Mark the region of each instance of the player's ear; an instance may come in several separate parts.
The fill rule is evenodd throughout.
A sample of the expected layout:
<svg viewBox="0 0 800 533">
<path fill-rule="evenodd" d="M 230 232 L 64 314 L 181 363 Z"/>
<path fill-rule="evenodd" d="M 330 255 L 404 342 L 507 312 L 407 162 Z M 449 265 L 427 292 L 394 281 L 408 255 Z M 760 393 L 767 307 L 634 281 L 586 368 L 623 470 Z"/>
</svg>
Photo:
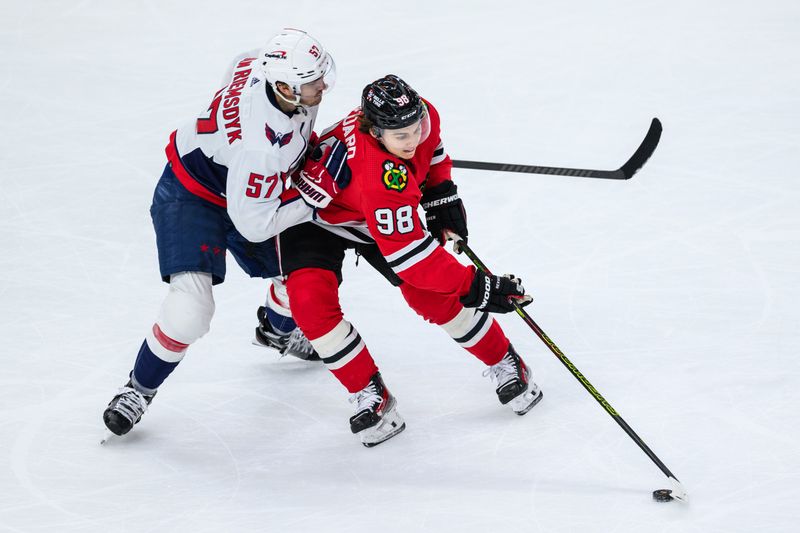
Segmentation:
<svg viewBox="0 0 800 533">
<path fill-rule="evenodd" d="M 292 89 L 286 83 L 278 81 L 275 84 L 276 89 L 284 96 L 287 98 L 293 98 L 294 96 Z"/>
<path fill-rule="evenodd" d="M 380 129 L 375 127 L 371 127 L 369 130 L 370 135 L 374 138 L 378 140 L 381 136 L 381 132 L 382 133 Z"/>
</svg>

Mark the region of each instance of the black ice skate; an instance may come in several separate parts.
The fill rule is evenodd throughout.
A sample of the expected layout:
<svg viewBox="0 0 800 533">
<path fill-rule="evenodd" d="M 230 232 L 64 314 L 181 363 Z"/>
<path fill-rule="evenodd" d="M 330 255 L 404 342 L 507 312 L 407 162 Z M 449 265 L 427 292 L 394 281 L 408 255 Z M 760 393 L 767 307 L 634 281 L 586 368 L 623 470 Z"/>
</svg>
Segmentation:
<svg viewBox="0 0 800 533">
<path fill-rule="evenodd" d="M 257 315 L 259 323 L 255 330 L 255 337 L 253 341 L 255 345 L 273 348 L 279 351 L 280 355 L 291 355 L 300 359 L 310 361 L 319 361 L 320 357 L 311 344 L 299 328 L 297 328 L 290 333 L 281 335 L 275 332 L 267 317 L 266 308 L 262 306 L 257 309 Z"/>
<path fill-rule="evenodd" d="M 500 401 L 503 405 L 509 404 L 517 415 L 524 415 L 542 399 L 543 393 L 536 384 L 530 380 L 531 373 L 529 368 L 510 344 L 508 352 L 501 361 L 485 370 L 483 375 L 488 375 L 498 383 L 496 392 Z"/>
<path fill-rule="evenodd" d="M 396 410 L 396 400 L 384 385 L 379 371 L 371 379 L 369 383 L 365 388 L 351 396 L 350 403 L 356 403 L 356 414 L 350 418 L 351 431 L 361 437 L 362 444 L 367 447 L 372 447 L 383 442 L 405 430 L 405 422 Z"/>
<path fill-rule="evenodd" d="M 106 426 L 112 433 L 120 436 L 129 432 L 135 424 L 139 421 L 151 402 L 156 393 L 149 395 L 144 394 L 134 388 L 130 379 L 127 384 L 121 388 L 108 405 L 103 415 L 103 419 Z"/>
</svg>

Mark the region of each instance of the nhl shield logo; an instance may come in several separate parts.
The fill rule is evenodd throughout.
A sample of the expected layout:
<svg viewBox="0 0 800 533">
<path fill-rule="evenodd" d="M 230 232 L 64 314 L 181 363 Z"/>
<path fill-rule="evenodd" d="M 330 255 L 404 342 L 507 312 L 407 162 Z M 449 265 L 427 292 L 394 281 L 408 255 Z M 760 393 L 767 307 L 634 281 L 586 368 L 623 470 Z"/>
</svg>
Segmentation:
<svg viewBox="0 0 800 533">
<path fill-rule="evenodd" d="M 268 125 L 270 124 L 265 124 L 265 133 L 267 138 L 271 143 L 273 145 L 277 144 L 281 147 L 285 146 L 291 142 L 293 135 L 293 131 L 286 133 L 277 133 Z"/>
<path fill-rule="evenodd" d="M 406 187 L 408 182 L 408 175 L 407 168 L 401 164 L 396 165 L 394 161 L 386 160 L 383 164 L 384 172 L 382 178 L 384 186 L 389 190 L 394 190 L 401 193 Z"/>
</svg>

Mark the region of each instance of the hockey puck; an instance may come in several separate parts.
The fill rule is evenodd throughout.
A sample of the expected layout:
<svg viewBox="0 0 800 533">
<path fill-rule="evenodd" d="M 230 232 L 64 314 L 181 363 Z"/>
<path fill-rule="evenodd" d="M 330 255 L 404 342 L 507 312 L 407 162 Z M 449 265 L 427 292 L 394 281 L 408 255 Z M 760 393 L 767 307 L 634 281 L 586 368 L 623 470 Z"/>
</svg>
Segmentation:
<svg viewBox="0 0 800 533">
<path fill-rule="evenodd" d="M 672 490 L 668 489 L 660 489 L 653 491 L 652 495 L 654 501 L 659 502 L 668 502 L 673 500 L 673 497 L 671 496 Z"/>
</svg>

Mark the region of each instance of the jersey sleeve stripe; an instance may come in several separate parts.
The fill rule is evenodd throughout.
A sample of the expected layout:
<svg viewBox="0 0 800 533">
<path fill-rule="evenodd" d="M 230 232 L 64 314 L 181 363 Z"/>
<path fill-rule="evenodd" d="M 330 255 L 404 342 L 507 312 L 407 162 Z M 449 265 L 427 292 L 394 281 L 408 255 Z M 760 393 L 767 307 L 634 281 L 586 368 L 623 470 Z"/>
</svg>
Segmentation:
<svg viewBox="0 0 800 533">
<path fill-rule="evenodd" d="M 443 161 L 448 157 L 446 153 L 442 142 L 441 141 L 434 151 L 433 156 L 431 161 L 431 165 L 437 164 Z"/>
<path fill-rule="evenodd" d="M 426 236 L 411 242 L 399 250 L 391 254 L 385 256 L 385 258 L 390 265 L 394 262 L 402 259 L 407 255 L 414 253 L 415 249 L 427 246 L 428 243 L 434 239 L 427 233 Z"/>
<path fill-rule="evenodd" d="M 331 233 L 347 240 L 365 244 L 374 244 L 375 240 L 370 235 L 367 228 L 355 227 L 340 225 L 332 225 L 326 221 L 319 214 L 319 210 L 314 210 L 314 222 Z"/>
<path fill-rule="evenodd" d="M 413 242 L 402 249 L 386 257 L 387 263 L 395 273 L 399 273 L 413 266 L 426 258 L 434 252 L 438 246 L 438 242 L 429 235 L 427 237 Z"/>
<path fill-rule="evenodd" d="M 222 207 L 227 207 L 227 201 L 211 192 L 193 177 L 184 166 L 177 151 L 176 142 L 177 131 L 174 131 L 170 136 L 169 142 L 165 150 L 167 158 L 174 173 L 178 180 L 188 191 L 205 200 Z"/>
<path fill-rule="evenodd" d="M 344 166 L 346 151 L 337 149 L 341 143 L 338 139 L 331 145 L 331 152 L 332 156 L 328 163 L 328 171 L 335 181 L 337 181 Z"/>
<path fill-rule="evenodd" d="M 293 203 L 299 200 L 301 200 L 301 196 L 292 196 L 294 197 L 284 198 L 286 199 L 282 198 L 281 199 L 280 207 Z"/>
</svg>

